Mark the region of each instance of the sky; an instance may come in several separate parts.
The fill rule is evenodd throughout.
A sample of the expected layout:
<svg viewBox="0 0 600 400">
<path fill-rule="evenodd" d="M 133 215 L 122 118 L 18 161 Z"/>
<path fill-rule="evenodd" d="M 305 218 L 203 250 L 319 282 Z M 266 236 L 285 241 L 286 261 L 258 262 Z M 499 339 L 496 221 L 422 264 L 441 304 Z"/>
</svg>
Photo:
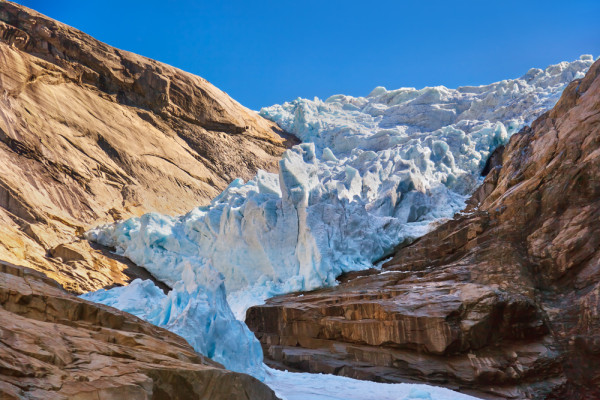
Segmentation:
<svg viewBox="0 0 600 400">
<path fill-rule="evenodd" d="M 600 55 L 600 0 L 541 1 L 485 0 L 446 1 L 428 0 L 413 1 L 391 0 L 303 0 L 255 1 L 249 0 L 213 1 L 173 0 L 19 0 L 17 2 L 83 31 L 110 45 L 158 60 L 203 77 L 249 108 L 256 109 L 298 98 L 328 97 L 340 93 L 363 97 L 378 85 L 393 89 L 405 87 L 480 85 L 523 75 L 532 67 L 542 68 L 557 62 L 576 59 L 582 54 Z"/>
</svg>

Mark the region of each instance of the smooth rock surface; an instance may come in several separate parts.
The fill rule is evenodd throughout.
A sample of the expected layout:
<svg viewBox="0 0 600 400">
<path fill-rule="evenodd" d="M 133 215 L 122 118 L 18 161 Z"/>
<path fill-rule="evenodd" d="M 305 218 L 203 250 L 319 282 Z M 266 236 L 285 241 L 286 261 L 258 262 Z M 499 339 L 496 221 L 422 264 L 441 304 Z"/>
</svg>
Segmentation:
<svg viewBox="0 0 600 400">
<path fill-rule="evenodd" d="M 83 300 L 65 292 L 58 283 L 31 269 L 0 262 L 0 399 L 71 399 L 86 400 L 109 399 L 113 400 L 152 399 L 276 399 L 274 393 L 265 385 L 250 376 L 225 370 L 218 364 L 197 353 L 179 336 L 145 322 L 127 313 Z"/>
<path fill-rule="evenodd" d="M 246 322 L 262 342 L 266 357 L 272 365 L 304 371 L 325 372 L 384 382 L 415 381 L 439 384 L 486 398 L 535 399 L 591 399 L 600 398 L 600 227 L 600 62 L 596 62 L 584 78 L 571 83 L 553 109 L 511 138 L 502 155 L 502 166 L 491 167 L 483 184 L 468 203 L 467 210 L 410 245 L 399 249 L 383 269 L 347 274 L 338 287 L 278 297 L 248 311 Z"/>
<path fill-rule="evenodd" d="M 287 137 L 277 126 L 240 105 L 204 79 L 169 66 L 104 44 L 81 32 L 14 3 L 0 0 L 0 258 L 34 268 L 55 279 L 68 290 L 79 293 L 131 281 L 127 265 L 77 239 L 84 231 L 99 224 L 149 212 L 181 213 L 211 200 L 235 178 L 251 178 L 258 169 L 276 171 L 279 157 L 285 149 Z"/>
</svg>

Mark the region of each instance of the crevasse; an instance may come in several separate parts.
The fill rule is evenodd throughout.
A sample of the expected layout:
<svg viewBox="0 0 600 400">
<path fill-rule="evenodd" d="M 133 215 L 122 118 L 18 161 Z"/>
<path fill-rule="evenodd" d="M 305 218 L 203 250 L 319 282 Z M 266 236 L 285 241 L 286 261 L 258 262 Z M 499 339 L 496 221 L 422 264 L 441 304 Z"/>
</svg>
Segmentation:
<svg viewBox="0 0 600 400">
<path fill-rule="evenodd" d="M 580 60 L 531 70 L 521 78 L 478 87 L 408 89 L 388 90 L 378 87 L 368 97 L 334 96 L 325 101 L 300 99 L 261 110 L 261 115 L 274 121 L 305 142 L 285 152 L 279 164 L 279 175 L 261 171 L 248 183 L 237 179 L 207 206 L 197 207 L 184 216 L 172 217 L 153 213 L 93 229 L 86 234 L 88 239 L 114 248 L 174 289 L 166 296 L 149 281 L 135 281 L 129 286 L 83 295 L 87 299 L 120 308 L 183 336 L 199 351 L 235 371 L 248 372 L 259 378 L 264 378 L 261 347 L 242 321 L 247 308 L 278 294 L 333 285 L 338 274 L 370 267 L 400 243 L 411 241 L 429 231 L 432 225 L 462 209 L 464 201 L 480 181 L 479 175 L 491 151 L 508 140 L 512 134 L 555 104 L 565 86 L 573 79 L 582 77 L 593 61 L 592 56 L 582 56 Z"/>
</svg>

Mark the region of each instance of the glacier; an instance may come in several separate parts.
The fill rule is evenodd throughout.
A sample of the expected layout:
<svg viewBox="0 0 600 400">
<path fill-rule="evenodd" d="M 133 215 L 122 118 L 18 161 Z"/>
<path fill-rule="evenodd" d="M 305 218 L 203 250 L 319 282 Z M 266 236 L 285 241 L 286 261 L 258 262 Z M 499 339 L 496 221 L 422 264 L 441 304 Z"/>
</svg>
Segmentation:
<svg viewBox="0 0 600 400">
<path fill-rule="evenodd" d="M 247 308 L 275 295 L 333 285 L 340 273 L 368 268 L 391 253 L 398 244 L 411 242 L 426 233 L 436 224 L 461 210 L 467 197 L 481 181 L 480 173 L 490 153 L 526 124 L 554 105 L 568 82 L 584 75 L 593 62 L 593 56 L 582 56 L 578 61 L 558 63 L 545 69 L 533 69 L 520 78 L 478 87 L 403 89 L 389 91 L 379 86 L 366 97 L 334 96 L 324 101 L 303 99 L 262 109 L 260 113 L 304 141 L 283 154 L 277 174 L 260 171 L 248 183 L 237 178 L 207 206 L 198 207 L 181 216 L 170 216 L 153 213 L 98 227 L 87 232 L 87 239 L 113 248 L 174 289 L 166 295 L 148 281 L 85 295 L 87 299 L 117 307 L 177 333 L 189 341 L 196 350 L 224 364 L 227 368 L 265 379 L 260 345 L 242 321 Z"/>
<path fill-rule="evenodd" d="M 117 287 L 107 290 L 103 289 L 82 295 L 84 299 L 113 307 L 137 316 L 155 325 L 163 327 L 185 338 L 194 349 L 234 371 L 247 373 L 264 380 L 263 356 L 261 347 L 254 335 L 243 322 L 236 320 L 227 303 L 222 275 L 210 267 L 200 267 L 186 262 L 182 269 L 182 277 L 166 295 L 150 280 L 136 279 L 127 286 Z"/>
<path fill-rule="evenodd" d="M 292 133 L 304 142 L 314 142 L 321 153 L 325 148 L 333 149 L 336 154 L 349 154 L 355 149 L 381 151 L 445 128 L 459 130 L 468 135 L 477 134 L 487 122 L 501 122 L 511 134 L 531 122 L 543 112 L 553 107 L 558 100 L 565 86 L 574 79 L 582 78 L 595 59 L 590 55 L 582 55 L 579 60 L 551 65 L 545 69 L 533 68 L 520 78 L 506 80 L 482 86 L 467 86 L 451 89 L 442 86 L 428 87 L 418 90 L 414 88 L 403 88 L 388 91 L 383 87 L 377 87 L 366 97 L 355 97 L 343 95 L 334 95 L 324 101 L 317 98 L 310 100 L 299 98 L 291 102 L 264 108 L 259 112 L 262 116 L 275 122 L 288 132 Z M 462 154 L 467 157 L 479 155 L 467 152 Z"/>
</svg>

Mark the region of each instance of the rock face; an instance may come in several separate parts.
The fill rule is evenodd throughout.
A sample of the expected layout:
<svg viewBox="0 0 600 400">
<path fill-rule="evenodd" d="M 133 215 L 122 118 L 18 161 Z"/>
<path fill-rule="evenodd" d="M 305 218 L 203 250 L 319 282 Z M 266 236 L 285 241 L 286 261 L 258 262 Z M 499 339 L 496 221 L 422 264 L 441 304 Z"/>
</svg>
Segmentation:
<svg viewBox="0 0 600 400">
<path fill-rule="evenodd" d="M 259 168 L 275 172 L 279 157 L 291 139 L 275 125 L 240 105 L 204 79 L 169 66 L 104 44 L 83 33 L 16 4 L 0 0 L 0 259 L 29 266 L 43 272 L 72 292 L 82 292 L 129 281 L 125 264 L 107 257 L 76 237 L 94 225 L 148 212 L 181 213 L 207 202 L 222 191 L 231 180 L 239 177 L 250 179 Z"/>
<path fill-rule="evenodd" d="M 175 334 L 147 323 L 131 315 L 112 308 L 88 302 L 65 292 L 58 283 L 31 269 L 0 262 L 0 369 L 0 398 L 5 399 L 192 399 L 276 399 L 274 393 L 265 385 L 250 376 L 225 370 L 218 364 L 196 353 L 187 342 Z"/>
<path fill-rule="evenodd" d="M 248 311 L 247 323 L 262 342 L 266 357 L 276 366 L 314 372 L 325 372 L 384 382 L 417 381 L 443 385 L 487 398 L 536 399 L 600 399 L 600 215 L 600 62 L 596 62 L 585 77 L 570 84 L 555 107 L 512 138 L 501 155 L 502 166 L 492 159 L 486 179 L 469 203 L 466 211 L 409 246 L 397 249 L 393 259 L 384 264 L 382 271 L 373 270 L 344 277 L 338 287 L 275 298 Z"/>
</svg>

